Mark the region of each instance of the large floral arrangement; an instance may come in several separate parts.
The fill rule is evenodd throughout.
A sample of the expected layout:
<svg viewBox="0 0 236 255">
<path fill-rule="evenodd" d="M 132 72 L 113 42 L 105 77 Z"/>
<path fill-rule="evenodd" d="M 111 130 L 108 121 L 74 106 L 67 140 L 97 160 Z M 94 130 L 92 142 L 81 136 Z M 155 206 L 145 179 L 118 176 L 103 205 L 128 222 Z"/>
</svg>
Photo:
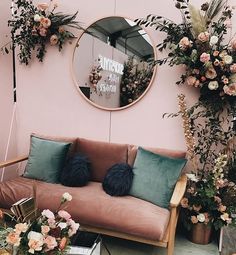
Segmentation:
<svg viewBox="0 0 236 255">
<path fill-rule="evenodd" d="M 36 49 L 37 53 L 37 58 L 42 61 L 46 52 L 46 44 L 49 43 L 52 45 L 58 46 L 59 51 L 61 50 L 64 43 L 67 39 L 74 37 L 73 33 L 67 30 L 67 27 L 77 28 L 81 28 L 78 23 L 75 19 L 77 14 L 69 15 L 58 12 L 56 13 L 57 4 L 50 0 L 49 4 L 47 3 L 41 3 L 34 7 L 32 0 L 14 0 L 13 2 L 12 11 L 13 15 L 12 19 L 7 22 L 11 28 L 11 32 L 13 35 L 13 46 L 19 46 L 19 53 L 18 55 L 20 62 L 25 63 L 27 66 L 32 55 L 32 51 Z"/>
<path fill-rule="evenodd" d="M 234 183 L 228 181 L 225 177 L 224 173 L 224 169 L 227 163 L 227 155 L 221 153 L 216 160 L 214 169 L 209 173 L 209 172 L 202 175 L 188 174 L 188 183 L 186 193 L 184 197 L 181 202 L 181 205 L 183 209 L 183 221 L 189 230 L 194 224 L 203 223 L 207 225 L 212 225 L 216 230 L 235 221 L 236 187 Z"/>
<path fill-rule="evenodd" d="M 74 235 L 78 229 L 79 225 L 75 223 L 72 219 L 70 214 L 66 211 L 62 209 L 62 205 L 67 201 L 71 201 L 72 197 L 69 193 L 64 193 L 62 197 L 60 205 L 58 209 L 55 213 L 47 209 L 42 211 L 41 215 L 35 220 L 30 223 L 23 222 L 17 223 L 13 229 L 7 229 L 6 243 L 12 248 L 17 248 L 19 254 L 52 254 L 66 254 L 67 248 L 70 241 L 70 237 Z"/>
<path fill-rule="evenodd" d="M 231 38 L 227 38 L 228 31 L 231 27 L 232 8 L 227 5 L 227 1 L 221 0 L 212 0 L 201 5 L 201 10 L 199 10 L 189 3 L 189 0 L 177 0 L 175 6 L 180 10 L 183 20 L 182 24 L 177 24 L 170 20 L 161 16 L 154 15 L 150 15 L 146 18 L 137 20 L 138 24 L 142 25 L 155 27 L 155 29 L 166 33 L 167 37 L 156 47 L 161 51 L 165 49 L 169 50 L 168 56 L 155 62 L 161 65 L 167 63 L 171 66 L 178 65 L 183 65 L 186 71 L 181 75 L 181 79 L 175 83 L 179 84 L 184 83 L 192 87 L 196 87 L 200 89 L 200 100 L 205 103 L 216 106 L 218 104 L 221 108 L 225 103 L 234 101 L 236 94 L 236 37 Z"/>
</svg>

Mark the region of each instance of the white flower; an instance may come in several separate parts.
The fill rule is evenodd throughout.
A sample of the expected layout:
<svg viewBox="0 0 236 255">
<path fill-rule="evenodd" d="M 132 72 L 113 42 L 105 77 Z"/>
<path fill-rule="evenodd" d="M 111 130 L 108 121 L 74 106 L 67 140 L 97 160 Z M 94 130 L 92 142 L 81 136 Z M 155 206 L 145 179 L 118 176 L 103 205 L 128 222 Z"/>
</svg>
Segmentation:
<svg viewBox="0 0 236 255">
<path fill-rule="evenodd" d="M 64 197 L 62 198 L 66 201 L 71 201 L 72 200 L 72 196 L 67 192 L 65 192 L 62 197 Z"/>
<path fill-rule="evenodd" d="M 198 182 L 198 180 L 195 174 L 186 174 L 187 178 L 191 180 L 191 181 Z"/>
<path fill-rule="evenodd" d="M 197 215 L 197 218 L 199 222 L 204 222 L 205 220 L 206 219 L 204 214 L 201 214 Z"/>
<path fill-rule="evenodd" d="M 218 37 L 216 36 L 211 36 L 210 40 L 210 44 L 211 46 L 215 45 L 218 41 Z"/>
<path fill-rule="evenodd" d="M 34 21 L 36 22 L 40 22 L 41 18 L 42 17 L 38 14 L 35 14 L 34 17 Z"/>
<path fill-rule="evenodd" d="M 210 81 L 208 85 L 208 88 L 211 90 L 216 90 L 219 86 L 219 85 L 217 81 Z"/>
<path fill-rule="evenodd" d="M 228 55 L 225 55 L 223 58 L 223 59 L 226 65 L 227 64 L 231 64 L 233 61 L 233 60 L 232 56 Z"/>
<path fill-rule="evenodd" d="M 27 237 L 29 238 L 27 239 L 32 239 L 38 241 L 43 241 L 44 238 L 42 234 L 38 232 L 32 231 L 29 232 Z"/>
</svg>

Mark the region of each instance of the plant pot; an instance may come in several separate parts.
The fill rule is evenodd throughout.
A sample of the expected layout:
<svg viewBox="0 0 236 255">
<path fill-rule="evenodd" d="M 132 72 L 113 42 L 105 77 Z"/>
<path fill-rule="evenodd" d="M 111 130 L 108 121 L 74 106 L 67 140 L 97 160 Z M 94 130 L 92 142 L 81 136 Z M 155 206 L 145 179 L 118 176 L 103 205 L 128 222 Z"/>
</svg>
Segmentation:
<svg viewBox="0 0 236 255">
<path fill-rule="evenodd" d="M 199 244 L 205 245 L 206 244 L 210 243 L 212 240 L 212 227 L 203 223 L 192 224 L 192 228 L 189 234 L 189 240 L 194 243 Z"/>
</svg>

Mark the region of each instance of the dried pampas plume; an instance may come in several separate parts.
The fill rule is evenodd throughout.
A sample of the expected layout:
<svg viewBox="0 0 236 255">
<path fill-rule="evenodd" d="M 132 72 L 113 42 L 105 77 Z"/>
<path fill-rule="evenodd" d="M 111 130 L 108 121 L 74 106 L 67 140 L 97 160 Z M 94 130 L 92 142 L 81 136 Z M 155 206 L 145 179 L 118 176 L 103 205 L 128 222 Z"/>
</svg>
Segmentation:
<svg viewBox="0 0 236 255">
<path fill-rule="evenodd" d="M 195 140 L 193 134 L 191 130 L 191 124 L 188 112 L 187 113 L 187 108 L 185 100 L 185 95 L 181 94 L 179 95 L 178 96 L 178 102 L 181 115 L 183 123 L 184 134 L 187 148 L 187 156 L 191 162 L 193 167 L 193 169 L 196 173 L 197 171 L 197 165 L 194 151 L 195 147 Z"/>
<path fill-rule="evenodd" d="M 201 32 L 205 32 L 207 30 L 206 25 L 206 20 L 202 14 L 201 14 L 199 10 L 194 7 L 193 5 L 189 5 L 189 9 L 191 20 L 192 29 L 192 33 L 196 38 Z"/>
</svg>

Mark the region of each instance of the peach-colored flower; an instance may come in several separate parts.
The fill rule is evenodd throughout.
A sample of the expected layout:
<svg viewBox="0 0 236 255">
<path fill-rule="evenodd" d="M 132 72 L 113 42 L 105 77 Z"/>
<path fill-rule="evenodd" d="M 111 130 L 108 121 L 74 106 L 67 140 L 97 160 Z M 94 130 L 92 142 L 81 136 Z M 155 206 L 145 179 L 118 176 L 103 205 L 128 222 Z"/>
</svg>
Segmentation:
<svg viewBox="0 0 236 255">
<path fill-rule="evenodd" d="M 56 36 L 55 34 L 51 36 L 50 39 L 50 44 L 52 45 L 56 45 L 58 43 L 58 39 L 57 34 Z"/>
<path fill-rule="evenodd" d="M 230 70 L 232 73 L 236 73 L 236 64 L 235 63 L 231 65 L 230 66 Z"/>
<path fill-rule="evenodd" d="M 221 204 L 218 209 L 221 213 L 222 212 L 226 211 L 226 206 L 225 206 Z"/>
<path fill-rule="evenodd" d="M 221 215 L 220 217 L 223 221 L 227 221 L 231 218 L 229 218 L 229 214 L 227 213 L 225 213 Z"/>
<path fill-rule="evenodd" d="M 209 62 L 210 58 L 210 54 L 203 52 L 205 53 L 202 53 L 200 57 L 200 61 L 204 63 Z"/>
<path fill-rule="evenodd" d="M 44 235 L 48 234 L 49 230 L 50 232 L 50 227 L 46 225 L 42 225 L 44 226 L 41 226 L 41 233 Z"/>
<path fill-rule="evenodd" d="M 71 218 L 71 215 L 66 211 L 62 210 L 61 209 L 58 213 L 59 216 L 67 221 Z"/>
<path fill-rule="evenodd" d="M 19 234 L 22 232 L 25 233 L 28 229 L 28 224 L 26 223 L 19 223 L 15 225 L 15 229 L 16 233 L 20 233 Z"/>
<path fill-rule="evenodd" d="M 44 11 L 50 6 L 46 3 L 40 3 L 37 5 L 37 9 L 39 9 L 40 11 Z"/>
<path fill-rule="evenodd" d="M 198 79 L 197 81 L 197 78 L 194 76 L 188 76 L 186 79 L 186 81 L 187 85 L 191 86 L 198 87 L 200 83 Z"/>
<path fill-rule="evenodd" d="M 219 55 L 219 51 L 214 51 L 213 53 L 213 57 L 214 55 L 215 57 Z"/>
<path fill-rule="evenodd" d="M 232 83 L 228 85 L 225 85 L 223 88 L 223 91 L 224 89 L 225 94 L 232 96 L 236 96 L 236 83 Z"/>
<path fill-rule="evenodd" d="M 4 215 L 2 210 L 0 210 L 0 219 L 3 219 Z"/>
<path fill-rule="evenodd" d="M 206 77 L 205 76 L 201 76 L 201 80 L 202 82 L 206 81 Z"/>
<path fill-rule="evenodd" d="M 217 196 L 214 196 L 214 198 L 215 202 L 220 203 L 221 203 L 221 198 Z"/>
<path fill-rule="evenodd" d="M 198 223 L 198 220 L 196 216 L 191 216 L 191 222 L 194 224 Z"/>
<path fill-rule="evenodd" d="M 55 219 L 49 218 L 47 221 L 49 225 L 50 228 L 54 228 L 56 226 L 56 222 Z"/>
<path fill-rule="evenodd" d="M 236 50 L 236 39 L 235 39 L 231 41 L 231 45 L 232 49 Z"/>
<path fill-rule="evenodd" d="M 225 183 L 223 179 L 217 179 L 215 184 L 217 189 L 222 188 L 225 186 Z M 225 86 L 226 86 L 226 85 L 225 84 Z"/>
<path fill-rule="evenodd" d="M 220 62 L 217 58 L 214 62 L 214 66 L 219 66 L 220 64 Z"/>
<path fill-rule="evenodd" d="M 188 199 L 187 198 L 183 198 L 181 201 L 181 206 L 184 208 L 188 208 Z"/>
<path fill-rule="evenodd" d="M 199 212 L 202 207 L 201 205 L 193 205 L 193 209 L 194 211 Z"/>
<path fill-rule="evenodd" d="M 198 40 L 202 42 L 205 42 L 209 41 L 209 33 L 207 32 L 201 32 L 198 36 Z"/>
<path fill-rule="evenodd" d="M 57 246 L 57 242 L 55 238 L 56 237 L 48 236 L 44 239 L 44 243 L 46 244 L 47 248 L 47 250 L 52 250 Z"/>
<path fill-rule="evenodd" d="M 49 219 L 55 219 L 55 216 L 53 212 L 48 209 L 44 210 L 43 210 L 41 214 L 43 215 L 41 216 L 44 216 Z"/>
<path fill-rule="evenodd" d="M 49 28 L 51 25 L 51 20 L 48 18 L 42 17 L 40 21 L 41 25 L 45 28 Z"/>
<path fill-rule="evenodd" d="M 20 245 L 21 238 L 19 234 L 19 233 L 14 232 L 10 232 L 6 238 L 6 242 L 11 245 L 18 246 Z"/>
<path fill-rule="evenodd" d="M 204 224 L 208 224 L 210 220 L 209 214 L 207 213 L 203 213 L 205 217 L 205 219 Z"/>
<path fill-rule="evenodd" d="M 47 29 L 42 27 L 42 28 L 39 29 L 39 34 L 43 37 L 45 37 L 47 34 Z"/>
<path fill-rule="evenodd" d="M 210 79 L 214 79 L 217 75 L 217 74 L 214 68 L 213 67 L 209 67 L 206 72 L 205 74 L 206 78 Z"/>
<path fill-rule="evenodd" d="M 188 37 L 184 37 L 180 40 L 179 45 L 179 47 L 183 50 L 185 50 L 192 47 L 192 43 L 189 39 Z"/>
<path fill-rule="evenodd" d="M 64 33 L 65 31 L 64 27 L 62 26 L 61 25 L 58 29 L 59 33 Z"/>
<path fill-rule="evenodd" d="M 67 242 L 67 238 L 65 237 L 63 237 L 60 242 L 59 247 L 60 250 L 64 250 L 66 246 Z"/>
</svg>

